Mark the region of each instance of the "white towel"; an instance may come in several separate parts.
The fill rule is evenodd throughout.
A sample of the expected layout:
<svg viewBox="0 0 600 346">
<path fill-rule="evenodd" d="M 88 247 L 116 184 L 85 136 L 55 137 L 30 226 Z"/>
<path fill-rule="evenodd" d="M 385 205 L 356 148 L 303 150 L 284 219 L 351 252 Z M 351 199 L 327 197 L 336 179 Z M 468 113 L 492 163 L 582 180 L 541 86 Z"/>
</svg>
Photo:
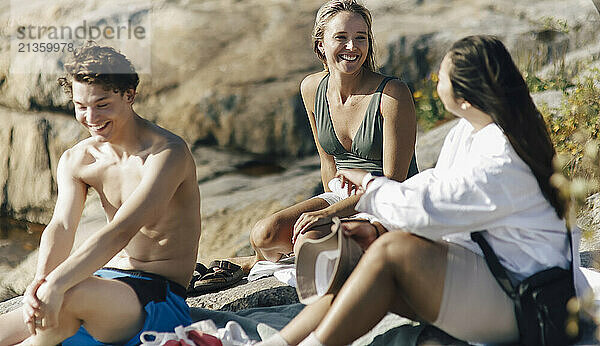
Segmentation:
<svg viewBox="0 0 600 346">
<path fill-rule="evenodd" d="M 193 330 L 212 335 L 220 340 L 224 346 L 250 346 L 257 342 L 250 339 L 239 323 L 235 321 L 229 321 L 224 328 L 217 328 L 214 322 L 210 319 L 193 323 L 186 327 L 180 326 L 176 327 L 173 333 L 146 331 L 139 336 L 143 346 L 160 346 L 165 344 L 169 341 L 184 341 L 190 345 L 195 345 L 194 342 L 188 339 L 187 334 Z"/>
<path fill-rule="evenodd" d="M 256 263 L 250 271 L 248 277 L 248 281 L 254 281 L 266 277 L 271 276 L 275 276 L 278 280 L 291 286 L 296 288 L 296 282 L 295 263 L 290 263 L 290 260 L 286 259 L 285 263 L 280 262 L 260 261 Z"/>
</svg>

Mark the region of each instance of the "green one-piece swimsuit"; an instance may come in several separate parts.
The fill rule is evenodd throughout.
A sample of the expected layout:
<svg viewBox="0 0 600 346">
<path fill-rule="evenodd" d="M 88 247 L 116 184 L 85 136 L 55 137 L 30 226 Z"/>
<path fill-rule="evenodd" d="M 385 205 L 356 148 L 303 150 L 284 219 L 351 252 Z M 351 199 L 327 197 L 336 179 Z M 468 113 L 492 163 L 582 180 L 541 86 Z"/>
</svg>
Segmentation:
<svg viewBox="0 0 600 346">
<path fill-rule="evenodd" d="M 326 97 L 329 75 L 328 73 L 321 81 L 316 92 L 315 109 L 315 118 L 318 141 L 324 151 L 334 157 L 336 169 L 362 169 L 377 175 L 383 175 L 383 119 L 380 109 L 381 97 L 386 84 L 394 77 L 385 77 L 376 90 L 371 99 L 362 122 L 352 142 L 351 150 L 347 151 L 340 142 L 335 132 L 330 116 L 328 102 Z M 408 178 L 418 173 L 414 152 L 409 167 Z"/>
</svg>

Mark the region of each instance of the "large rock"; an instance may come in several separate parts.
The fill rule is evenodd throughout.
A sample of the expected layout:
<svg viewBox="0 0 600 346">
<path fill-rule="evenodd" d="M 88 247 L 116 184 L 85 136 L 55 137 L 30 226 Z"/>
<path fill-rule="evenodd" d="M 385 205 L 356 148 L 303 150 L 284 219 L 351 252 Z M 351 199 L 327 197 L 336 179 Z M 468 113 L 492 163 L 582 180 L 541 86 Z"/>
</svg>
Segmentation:
<svg viewBox="0 0 600 346">
<path fill-rule="evenodd" d="M 151 19 L 150 73 L 143 75 L 137 106 L 142 114 L 181 135 L 190 143 L 202 143 L 241 149 L 251 152 L 284 155 L 305 155 L 315 150 L 298 90 L 300 82 L 305 75 L 322 67 L 310 48 L 310 33 L 316 9 L 323 3 L 319 0 L 301 1 L 279 0 L 154 2 L 148 1 L 135 1 L 136 5 L 118 13 L 102 7 L 100 0 L 86 2 L 86 6 L 71 0 L 54 1 L 49 9 L 46 1 L 31 1 L 21 19 L 35 24 L 41 21 L 75 23 L 92 9 L 96 23 L 110 22 L 116 18 L 138 20 Z M 538 0 L 525 2 L 513 0 L 495 4 L 482 0 L 464 0 L 449 2 L 441 0 L 419 1 L 372 0 L 367 4 L 373 13 L 379 60 L 384 72 L 404 77 L 409 83 L 418 81 L 437 69 L 440 60 L 449 44 L 462 36 L 477 33 L 495 34 L 503 38 L 518 60 L 525 65 L 532 59 L 534 65 L 556 64 L 556 57 L 568 51 L 580 48 L 597 40 L 594 21 L 598 16 L 591 1 Z M 0 37 L 0 103 L 15 109 L 25 110 L 36 109 L 69 110 L 67 99 L 56 85 L 55 76 L 45 73 L 49 66 L 59 66 L 65 62 L 63 56 L 42 61 L 31 61 L 26 74 L 8 74 L 10 64 L 8 35 Z M 10 11 L 3 11 L 0 21 L 7 22 Z M 563 30 L 558 20 L 565 20 L 569 30 Z"/>
<path fill-rule="evenodd" d="M 199 185 L 202 201 L 202 211 L 203 225 L 198 257 L 199 261 L 207 263 L 216 257 L 225 257 L 237 255 L 248 255 L 252 253 L 249 247 L 249 234 L 254 224 L 261 219 L 277 211 L 309 198 L 316 194 L 322 188 L 318 166 L 319 162 L 317 157 L 311 157 L 288 165 L 286 170 L 282 173 L 259 176 L 251 176 L 235 172 L 204 182 Z"/>
<path fill-rule="evenodd" d="M 15 112 L 4 108 L 0 108 L 0 158 L 0 216 L 8 216 L 33 222 L 45 224 L 49 221 L 54 206 L 56 195 L 56 168 L 61 154 L 72 145 L 86 136 L 85 131 L 73 120 L 61 115 L 57 116 L 48 113 Z"/>
<path fill-rule="evenodd" d="M 250 308 L 292 304 L 299 302 L 298 297 L 294 288 L 279 281 L 274 277 L 269 277 L 250 282 L 243 280 L 235 286 L 219 292 L 209 293 L 195 297 L 188 297 L 187 302 L 191 307 L 228 311 L 238 311 Z"/>
<path fill-rule="evenodd" d="M 375 34 L 380 48 L 382 68 L 386 73 L 402 77 L 411 84 L 428 77 L 431 72 L 437 72 L 439 63 L 446 51 L 453 42 L 462 37 L 475 34 L 493 34 L 502 39 L 519 65 L 535 70 L 545 65 L 557 66 L 565 54 L 597 42 L 596 25 L 598 14 L 591 1 L 579 0 L 568 4 L 562 1 L 505 1 L 492 3 L 488 1 L 461 0 L 452 2 L 442 1 L 404 1 L 400 2 L 380 1 L 367 4 L 373 9 Z"/>
<path fill-rule="evenodd" d="M 27 287 L 32 281 L 35 275 L 37 261 L 38 251 L 36 250 L 30 254 L 12 270 L 6 273 L 0 277 L 0 301 L 4 301 L 11 298 L 24 294 Z"/>
<path fill-rule="evenodd" d="M 242 149 L 237 153 L 220 151 L 215 155 L 195 155 L 201 162 L 197 171 L 203 189 L 210 189 L 214 184 L 240 186 L 240 181 L 222 176 L 256 164 L 285 162 L 288 158 L 314 153 L 315 148 L 298 90 L 299 81 L 308 73 L 319 69 L 320 65 L 309 48 L 309 34 L 315 11 L 322 2 L 316 0 L 297 2 L 278 0 L 165 2 L 161 3 L 139 0 L 125 10 L 116 14 L 96 1 L 87 2 L 84 8 L 74 1 L 60 0 L 47 9 L 45 1 L 32 1 L 19 19 L 34 23 L 56 20 L 62 23 L 75 23 L 92 9 L 97 22 L 151 17 L 152 44 L 149 74 L 143 74 L 135 110 L 180 135 L 197 148 L 197 144 Z M 474 33 L 493 33 L 503 38 L 518 60 L 535 65 L 546 64 L 543 74 L 551 74 L 557 63 L 555 57 L 567 51 L 566 62 L 570 67 L 587 60 L 586 53 L 600 56 L 594 23 L 597 13 L 591 1 L 580 0 L 568 5 L 562 0 L 542 0 L 524 3 L 514 0 L 492 5 L 482 0 L 460 0 L 449 4 L 444 1 L 403 1 L 375 0 L 368 3 L 374 17 L 374 29 L 379 49 L 379 56 L 385 72 L 403 77 L 410 83 L 418 81 L 437 69 L 437 65 L 448 45 L 457 38 Z M 9 35 L 0 36 L 0 103 L 10 108 L 0 108 L 0 119 L 5 125 L 0 130 L 0 214 L 42 223 L 48 222 L 54 202 L 56 162 L 62 151 L 84 136 L 83 130 L 66 116 L 28 111 L 42 109 L 69 111 L 67 99 L 55 82 L 57 75 L 46 73 L 47 68 L 64 64 L 64 56 L 51 56 L 44 62 L 26 55 L 29 73 L 9 73 L 11 63 Z M 419 140 L 417 147 L 419 163 L 422 169 L 434 164 L 444 134 L 429 137 L 433 144 Z M 8 21 L 11 7 L 0 1 L 0 24 Z M 556 106 L 558 93 L 547 93 L 537 99 Z M 268 202 L 263 206 L 265 214 L 288 204 Z M 568 27 L 560 27 L 563 19 Z M 257 220 L 248 218 L 250 225 Z"/>
<path fill-rule="evenodd" d="M 459 120 L 457 119 L 453 119 L 425 133 L 418 133 L 416 143 L 416 157 L 419 171 L 434 167 L 437 162 L 438 157 L 446 136 L 451 129 L 456 125 Z"/>
</svg>

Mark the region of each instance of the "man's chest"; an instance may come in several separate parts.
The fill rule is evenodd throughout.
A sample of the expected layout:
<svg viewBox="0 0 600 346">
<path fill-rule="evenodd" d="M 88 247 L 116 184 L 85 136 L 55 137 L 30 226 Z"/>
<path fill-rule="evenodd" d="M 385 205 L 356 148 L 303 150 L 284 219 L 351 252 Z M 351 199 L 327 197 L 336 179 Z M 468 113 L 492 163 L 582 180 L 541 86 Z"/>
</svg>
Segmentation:
<svg viewBox="0 0 600 346">
<path fill-rule="evenodd" d="M 144 173 L 144 165 L 142 160 L 131 158 L 126 160 L 109 160 L 97 161 L 85 167 L 81 172 L 81 179 L 89 186 L 96 190 L 100 196 L 104 208 L 109 215 L 114 214 L 135 190 L 142 180 Z"/>
</svg>

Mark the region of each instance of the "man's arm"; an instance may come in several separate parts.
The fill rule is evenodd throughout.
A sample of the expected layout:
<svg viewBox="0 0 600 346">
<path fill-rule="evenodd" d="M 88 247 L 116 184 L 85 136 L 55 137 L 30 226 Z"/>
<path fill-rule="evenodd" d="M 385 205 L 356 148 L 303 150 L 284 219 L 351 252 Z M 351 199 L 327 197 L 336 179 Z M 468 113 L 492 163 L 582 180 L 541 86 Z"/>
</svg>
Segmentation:
<svg viewBox="0 0 600 346">
<path fill-rule="evenodd" d="M 70 149 L 61 156 L 57 169 L 57 175 L 58 195 L 52 219 L 44 230 L 41 238 L 36 272 L 34 280 L 28 287 L 24 295 L 23 303 L 24 321 L 28 326 L 30 332 L 35 333 L 35 314 L 39 313 L 39 302 L 36 296 L 36 292 L 45 277 L 67 258 L 72 248 L 75 233 L 84 207 L 87 190 L 87 186 L 73 175 L 74 167 L 77 163 L 74 157 L 77 153 Z"/>
<path fill-rule="evenodd" d="M 148 158 L 145 164 L 145 172 L 138 186 L 121 206 L 110 222 L 89 238 L 63 262 L 46 277 L 46 282 L 38 290 L 38 298 L 45 304 L 44 315 L 42 321 L 43 327 L 52 327 L 56 325 L 60 308 L 66 291 L 88 277 L 107 262 L 126 246 L 143 225 L 153 223 L 162 213 L 189 171 L 192 164 L 190 154 L 185 143 L 181 141 L 176 143 L 172 143 L 162 151 Z"/>
<path fill-rule="evenodd" d="M 86 184 L 74 177 L 74 166 L 73 153 L 69 150 L 64 153 L 59 161 L 57 172 L 57 177 L 58 193 L 57 200 L 52 218 L 42 234 L 39 251 L 36 273 L 36 277 L 46 276 L 68 257 L 73 245 L 74 236 L 83 211 L 88 188 Z"/>
</svg>

